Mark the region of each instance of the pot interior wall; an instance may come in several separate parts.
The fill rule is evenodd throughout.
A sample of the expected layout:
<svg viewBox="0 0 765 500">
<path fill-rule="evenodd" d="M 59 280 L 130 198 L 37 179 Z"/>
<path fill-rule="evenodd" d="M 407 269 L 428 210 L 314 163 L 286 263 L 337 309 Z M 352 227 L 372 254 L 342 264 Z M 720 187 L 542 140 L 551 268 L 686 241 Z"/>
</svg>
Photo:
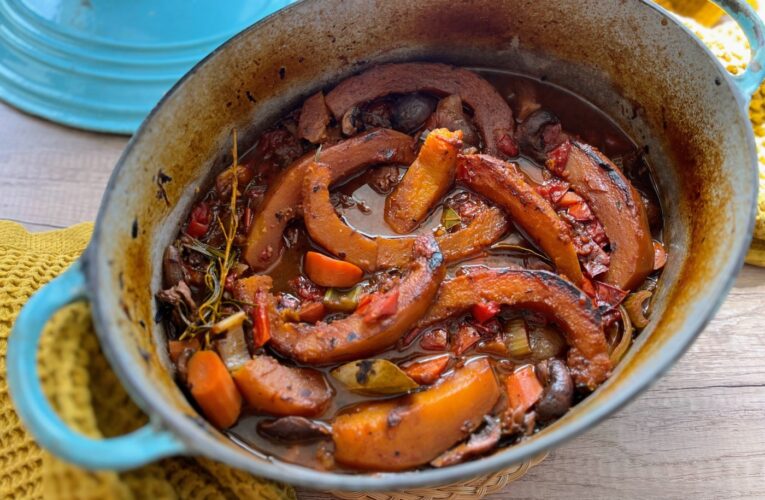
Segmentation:
<svg viewBox="0 0 765 500">
<path fill-rule="evenodd" d="M 670 255 L 652 322 L 606 386 L 541 435 L 550 434 L 602 406 L 639 381 L 640 374 L 651 372 L 663 350 L 679 353 L 693 333 L 682 336 L 677 332 L 694 330 L 714 305 L 729 276 L 737 270 L 751 219 L 753 159 L 750 130 L 721 69 L 695 41 L 655 9 L 638 2 L 591 0 L 571 2 L 556 0 L 418 0 L 354 1 L 308 0 L 270 18 L 234 39 L 199 67 L 168 95 L 131 143 L 111 181 L 99 219 L 92 260 L 91 284 L 97 295 L 97 323 L 107 355 L 134 396 L 148 411 L 163 413 L 163 401 L 194 419 L 199 419 L 169 375 L 161 327 L 155 323 L 153 293 L 159 287 L 162 251 L 173 237 L 197 187 L 229 160 L 231 128 L 239 130 L 240 151 L 250 145 L 258 132 L 309 93 L 380 61 L 431 60 L 463 65 L 507 69 L 548 79 L 581 95 L 612 116 L 640 145 L 647 144 L 664 210 Z M 225 438 L 208 428 L 211 434 L 196 445 L 220 456 L 210 435 L 222 443 Z M 522 453 L 512 448 L 502 453 Z"/>
</svg>

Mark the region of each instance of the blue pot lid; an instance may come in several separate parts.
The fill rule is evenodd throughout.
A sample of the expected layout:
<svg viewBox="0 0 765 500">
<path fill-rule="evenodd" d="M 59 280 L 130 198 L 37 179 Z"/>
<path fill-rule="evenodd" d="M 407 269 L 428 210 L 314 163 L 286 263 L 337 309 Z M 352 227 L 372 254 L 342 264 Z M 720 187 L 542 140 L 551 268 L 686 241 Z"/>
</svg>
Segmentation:
<svg viewBox="0 0 765 500">
<path fill-rule="evenodd" d="M 230 37 L 261 18 L 289 4 L 292 0 L 161 0 L 2 0 L 0 4 L 0 99 L 24 111 L 70 126 L 96 131 L 131 134 L 167 90 L 196 63 Z"/>
</svg>

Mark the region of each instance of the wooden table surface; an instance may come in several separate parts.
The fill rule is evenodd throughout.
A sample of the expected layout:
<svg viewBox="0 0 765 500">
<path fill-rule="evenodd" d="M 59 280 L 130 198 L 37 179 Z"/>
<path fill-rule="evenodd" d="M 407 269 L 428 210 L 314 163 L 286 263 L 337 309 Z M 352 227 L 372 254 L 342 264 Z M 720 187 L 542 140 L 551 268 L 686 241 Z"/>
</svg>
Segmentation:
<svg viewBox="0 0 765 500">
<path fill-rule="evenodd" d="M 719 314 L 679 363 L 640 398 L 594 429 L 552 452 L 545 462 L 492 498 L 696 498 L 765 497 L 765 286 L 765 270 L 746 265 Z M 69 129 L 29 116 L 0 104 L 0 218 L 18 221 L 33 231 L 46 230 L 94 219 L 108 176 L 127 141 L 125 137 L 94 134 Z M 318 498 L 324 495 L 301 491 L 302 498 Z"/>
</svg>

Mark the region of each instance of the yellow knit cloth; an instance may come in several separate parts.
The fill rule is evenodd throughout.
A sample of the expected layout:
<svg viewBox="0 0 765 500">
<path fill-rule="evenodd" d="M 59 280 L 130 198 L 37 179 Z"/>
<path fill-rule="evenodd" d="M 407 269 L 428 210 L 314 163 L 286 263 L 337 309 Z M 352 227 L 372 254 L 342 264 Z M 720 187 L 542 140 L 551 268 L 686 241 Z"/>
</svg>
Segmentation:
<svg viewBox="0 0 765 500">
<path fill-rule="evenodd" d="M 5 378 L 7 338 L 14 318 L 32 293 L 67 268 L 83 251 L 90 237 L 92 224 L 81 224 L 65 230 L 31 234 L 14 222 L 0 221 L 0 499 L 221 499 L 244 498 L 276 500 L 296 498 L 290 487 L 264 480 L 206 459 L 178 458 L 166 459 L 135 470 L 121 473 L 84 471 L 62 461 L 38 447 L 22 426 L 13 408 Z M 92 327 L 89 306 L 79 302 L 68 307 L 53 318 L 42 337 L 38 359 L 38 368 L 45 392 L 64 421 L 89 437 L 108 437 L 125 434 L 143 425 L 147 418 L 128 396 L 102 354 Z"/>
<path fill-rule="evenodd" d="M 752 98 L 749 111 L 754 133 L 759 165 L 759 187 L 757 221 L 754 231 L 754 241 L 747 257 L 747 263 L 765 267 L 765 85 L 762 85 Z M 740 28 L 735 23 L 729 22 L 720 25 L 714 28 L 706 28 L 689 19 L 684 19 L 685 24 L 700 38 L 721 61 L 728 71 L 735 75 L 743 72 L 749 59 L 749 44 Z"/>
</svg>

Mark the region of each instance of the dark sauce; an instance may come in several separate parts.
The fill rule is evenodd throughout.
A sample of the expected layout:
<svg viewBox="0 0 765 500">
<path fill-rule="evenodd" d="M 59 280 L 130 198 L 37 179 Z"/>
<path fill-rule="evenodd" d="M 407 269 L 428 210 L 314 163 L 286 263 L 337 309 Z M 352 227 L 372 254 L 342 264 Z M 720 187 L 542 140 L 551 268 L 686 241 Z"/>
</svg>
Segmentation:
<svg viewBox="0 0 765 500">
<path fill-rule="evenodd" d="M 545 109 L 557 115 L 566 131 L 577 138 L 598 148 L 622 168 L 646 198 L 655 201 L 656 197 L 642 150 L 610 118 L 583 99 L 556 85 L 521 75 L 493 70 L 476 70 L 484 77 L 508 100 L 517 118 L 530 95 Z M 331 441 L 305 444 L 280 444 L 259 435 L 257 428 L 259 422 L 273 417 L 244 413 L 236 425 L 224 432 L 240 445 L 256 454 L 319 469 L 326 467 L 320 457 L 325 449 L 331 451 Z M 368 184 L 363 172 L 335 189 L 351 200 L 350 206 L 337 210 L 349 225 L 368 235 L 397 236 L 383 220 L 385 195 L 377 193 Z M 487 251 L 482 255 L 451 265 L 448 273 L 453 276 L 463 266 L 484 266 L 497 268 L 518 267 L 537 269 L 553 269 L 543 255 L 538 256 L 515 247 L 536 249 L 518 230 L 512 230 L 502 239 L 504 249 Z M 293 223 L 290 228 L 294 236 L 278 261 L 266 272 L 274 278 L 274 292 L 289 292 L 288 280 L 301 273 L 301 260 L 306 251 L 318 247 L 310 239 L 301 223 Z M 329 421 L 339 412 L 360 403 L 382 398 L 357 395 L 347 390 L 329 374 L 329 368 L 321 368 L 336 394 L 330 406 L 318 419 Z M 494 354 L 488 347 L 480 345 L 461 358 L 453 358 L 447 371 L 475 356 L 490 356 L 497 372 L 510 372 L 516 364 L 525 364 L 530 360 L 515 360 Z M 435 356 L 443 353 L 422 349 L 418 338 L 405 345 L 400 344 L 376 356 L 399 362 L 421 357 Z M 530 181 L 538 184 L 544 182 L 541 165 L 531 158 L 523 156 L 516 161 Z M 438 205 L 415 233 L 422 234 L 432 232 L 440 223 L 444 205 Z M 256 147 L 244 154 L 242 162 L 260 161 Z M 538 328 L 547 328 L 543 321 L 532 315 L 525 319 L 533 326 L 536 320 Z M 341 472 L 352 472 L 335 464 L 331 469 Z M 259 179 L 260 184 L 271 182 L 272 175 Z M 654 232 L 657 237 L 661 228 L 659 223 Z M 525 314 L 502 312 L 507 316 Z M 452 320 L 451 328 L 462 321 Z M 286 364 L 294 364 L 291 360 L 281 359 Z M 266 349 L 274 357 L 278 354 Z M 403 166 L 398 173 L 403 176 Z M 450 195 L 462 189 L 456 188 Z"/>
</svg>

